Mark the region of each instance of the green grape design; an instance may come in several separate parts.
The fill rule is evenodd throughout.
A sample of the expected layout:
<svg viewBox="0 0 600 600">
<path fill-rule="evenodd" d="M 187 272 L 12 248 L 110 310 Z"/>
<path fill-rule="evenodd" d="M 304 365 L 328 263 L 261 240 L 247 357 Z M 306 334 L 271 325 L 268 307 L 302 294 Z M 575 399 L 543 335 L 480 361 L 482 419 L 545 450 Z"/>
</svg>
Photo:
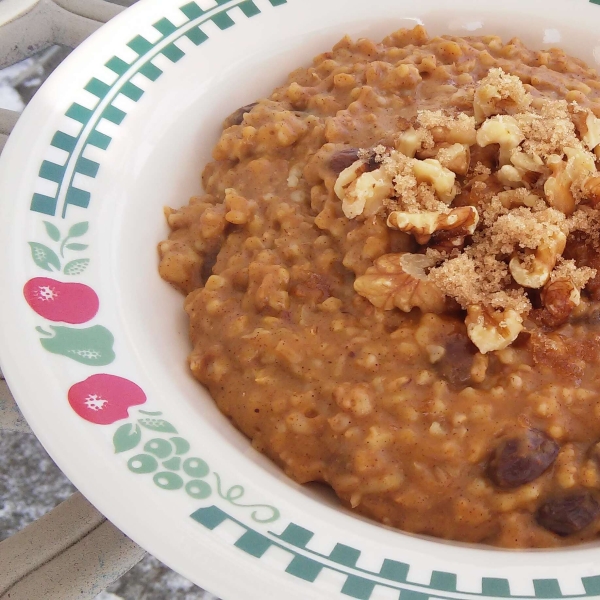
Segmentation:
<svg viewBox="0 0 600 600">
<path fill-rule="evenodd" d="M 129 458 L 127 465 L 130 471 L 136 474 L 153 474 L 153 482 L 159 488 L 170 491 L 182 489 L 193 499 L 207 499 L 213 492 L 211 485 L 203 479 L 211 472 L 208 464 L 200 457 L 184 457 L 190 450 L 190 442 L 177 435 L 167 438 L 154 437 L 143 444 L 143 451 Z M 156 433 L 177 434 L 176 427 L 163 419 L 157 418 L 161 413 L 139 412 L 149 416 L 138 418 L 137 424 L 125 423 L 116 430 L 113 436 L 113 444 L 116 453 L 132 450 L 141 444 L 143 429 Z"/>
</svg>

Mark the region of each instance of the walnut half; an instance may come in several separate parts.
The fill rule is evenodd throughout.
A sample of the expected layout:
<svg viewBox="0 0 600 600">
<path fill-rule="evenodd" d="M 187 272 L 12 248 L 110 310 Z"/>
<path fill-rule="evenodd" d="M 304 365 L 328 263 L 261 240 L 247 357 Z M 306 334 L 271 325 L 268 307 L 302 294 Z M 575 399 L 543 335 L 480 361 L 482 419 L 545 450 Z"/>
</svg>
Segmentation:
<svg viewBox="0 0 600 600">
<path fill-rule="evenodd" d="M 355 279 L 354 288 L 356 292 L 367 299 L 375 306 L 384 310 L 390 310 L 396 307 L 405 312 L 409 312 L 414 308 L 420 308 L 423 312 L 442 313 L 446 307 L 446 297 L 435 284 L 427 281 L 425 269 L 434 266 L 434 262 L 427 256 L 408 253 L 384 255 L 377 259 L 372 267 L 368 268 L 365 274 Z"/>
</svg>

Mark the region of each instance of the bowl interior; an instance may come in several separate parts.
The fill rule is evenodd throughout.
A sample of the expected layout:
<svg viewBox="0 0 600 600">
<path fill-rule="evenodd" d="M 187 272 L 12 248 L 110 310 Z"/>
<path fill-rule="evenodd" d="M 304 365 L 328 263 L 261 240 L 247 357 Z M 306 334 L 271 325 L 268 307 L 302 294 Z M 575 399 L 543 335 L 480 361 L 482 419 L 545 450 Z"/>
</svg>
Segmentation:
<svg viewBox="0 0 600 600">
<path fill-rule="evenodd" d="M 218 138 L 223 119 L 238 107 L 268 95 L 296 67 L 309 64 L 313 56 L 328 49 L 345 34 L 378 40 L 396 29 L 423 23 L 431 34 L 474 35 L 499 34 L 505 41 L 516 35 L 534 50 L 557 45 L 592 65 L 600 63 L 600 41 L 595 31 L 562 17 L 536 12 L 541 5 L 535 1 L 524 7 L 509 1 L 513 11 L 471 6 L 449 12 L 438 3 L 418 3 L 407 17 L 395 17 L 390 2 L 371 4 L 369 19 L 355 10 L 340 15 L 338 2 L 319 6 L 320 22 L 301 12 L 292 26 L 278 26 L 265 17 L 264 27 L 268 35 L 245 36 L 243 48 L 224 42 L 215 42 L 215 51 L 219 52 L 218 69 L 206 58 L 206 54 L 192 51 L 180 63 L 170 66 L 128 117 L 127 135 L 117 135 L 97 182 L 112 201 L 100 210 L 112 212 L 100 221 L 111 224 L 99 234 L 106 253 L 111 255 L 109 276 L 116 292 L 121 331 L 134 353 L 132 357 L 151 383 L 152 392 L 168 400 L 181 419 L 196 420 L 211 429 L 213 445 L 241 470 L 256 473 L 267 488 L 275 482 L 286 487 L 297 502 L 312 501 L 339 511 L 341 507 L 331 493 L 320 486 L 300 486 L 287 479 L 271 462 L 252 449 L 248 440 L 221 415 L 205 390 L 190 376 L 185 359 L 190 349 L 187 318 L 183 310 L 183 297 L 158 277 L 156 245 L 169 234 L 162 213 L 163 206 L 179 207 L 201 192 L 200 175 Z M 344 511 L 349 523 L 362 521 L 374 530 L 387 528 Z M 514 18 L 521 11 L 527 11 L 536 18 Z"/>
</svg>

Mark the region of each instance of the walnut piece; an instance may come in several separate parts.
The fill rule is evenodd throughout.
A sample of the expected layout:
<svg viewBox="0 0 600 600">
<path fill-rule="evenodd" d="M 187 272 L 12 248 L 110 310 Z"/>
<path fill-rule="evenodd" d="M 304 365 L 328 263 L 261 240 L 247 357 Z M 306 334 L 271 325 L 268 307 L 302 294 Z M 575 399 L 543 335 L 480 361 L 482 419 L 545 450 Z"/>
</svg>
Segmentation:
<svg viewBox="0 0 600 600">
<path fill-rule="evenodd" d="M 555 328 L 565 323 L 575 307 L 579 306 L 581 299 L 580 292 L 574 283 L 571 278 L 561 278 L 553 281 L 549 281 L 544 287 L 541 293 L 541 300 L 544 307 L 540 313 L 540 321 L 545 325 L 549 327 Z"/>
<path fill-rule="evenodd" d="M 499 144 L 500 148 L 500 166 L 506 165 L 510 162 L 513 151 L 523 142 L 525 138 L 517 122 L 513 117 L 505 115 L 499 115 L 488 119 L 483 123 L 477 132 L 477 143 L 481 148 L 491 144 Z"/>
<path fill-rule="evenodd" d="M 600 174 L 596 174 L 587 178 L 582 185 L 582 193 L 584 197 L 584 202 L 593 206 L 596 207 L 600 204 Z"/>
<path fill-rule="evenodd" d="M 563 232 L 557 229 L 557 230 L 548 235 L 545 242 L 540 245 L 536 250 L 534 255 L 528 255 L 529 260 L 523 261 L 517 256 L 513 257 L 509 263 L 509 269 L 514 280 L 521 286 L 534 289 L 539 289 L 548 281 L 558 259 L 562 254 L 565 248 L 567 237 Z"/>
<path fill-rule="evenodd" d="M 457 189 L 455 185 L 456 176 L 454 172 L 442 166 L 438 160 L 434 159 L 416 160 L 413 161 L 412 168 L 418 183 L 427 183 L 431 184 L 440 200 L 448 204 L 453 201 L 457 193 Z"/>
<path fill-rule="evenodd" d="M 501 203 L 503 207 L 510 210 L 510 209 L 522 206 L 530 208 L 536 207 L 544 202 L 539 196 L 523 188 L 514 190 L 506 190 L 497 194 L 496 197 Z"/>
<path fill-rule="evenodd" d="M 397 136 L 395 140 L 395 149 L 410 158 L 414 158 L 418 151 L 425 147 L 433 147 L 433 139 L 430 133 L 423 129 L 415 129 L 411 127 Z"/>
<path fill-rule="evenodd" d="M 553 155 L 548 158 L 547 163 L 550 168 L 552 174 L 547 180 L 544 186 L 544 192 L 547 198 L 549 205 L 567 215 L 571 215 L 575 209 L 576 201 L 571 191 L 571 185 L 572 181 L 567 171 L 567 163 L 561 159 L 558 155 Z"/>
<path fill-rule="evenodd" d="M 550 205 L 568 215 L 572 214 L 577 203 L 577 196 L 581 196 L 581 186 L 588 178 L 596 174 L 594 156 L 590 153 L 576 148 L 564 148 L 567 158 L 566 162 L 556 154 L 548 157 L 547 162 L 552 174 L 545 183 L 544 190 Z"/>
<path fill-rule="evenodd" d="M 436 157 L 442 166 L 460 175 L 466 175 L 470 165 L 470 147 L 466 144 L 455 143 L 448 147 L 443 147 L 439 149 Z"/>
<path fill-rule="evenodd" d="M 410 312 L 414 307 L 419 308 L 424 312 L 442 313 L 446 306 L 445 295 L 432 283 L 426 280 L 425 269 L 432 267 L 434 263 L 428 256 L 406 253 L 384 255 L 377 259 L 372 267 L 368 268 L 365 274 L 357 278 L 354 283 L 354 288 L 356 292 L 367 299 L 376 307 L 385 310 L 390 310 L 396 307 L 405 312 Z"/>
<path fill-rule="evenodd" d="M 353 219 L 362 214 L 370 216 L 376 213 L 383 205 L 383 200 L 389 197 L 393 190 L 393 179 L 383 167 L 367 173 L 365 164 L 362 160 L 358 160 L 341 172 L 336 181 L 334 188 L 335 193 L 342 201 L 342 209 L 346 218 Z"/>
<path fill-rule="evenodd" d="M 512 165 L 504 165 L 498 171 L 496 175 L 498 179 L 503 186 L 510 187 L 522 187 L 524 184 L 523 177 L 523 173 L 519 169 Z"/>
<path fill-rule="evenodd" d="M 473 234 L 479 221 L 478 210 L 472 206 L 453 208 L 449 213 L 429 212 L 411 213 L 399 211 L 394 211 L 389 214 L 387 221 L 387 226 L 407 233 L 412 233 L 419 244 L 426 244 L 434 232 L 458 229 L 464 230 L 466 235 Z"/>
<path fill-rule="evenodd" d="M 496 114 L 525 112 L 530 106 L 532 99 L 531 95 L 527 93 L 521 81 L 518 77 L 506 74 L 501 68 L 492 68 L 487 76 L 481 80 L 475 92 L 473 105 L 475 118 L 478 124 L 483 122 L 485 118 Z"/>
<path fill-rule="evenodd" d="M 583 134 L 582 139 L 589 150 L 593 150 L 600 145 L 600 119 L 594 115 L 591 111 L 588 111 L 586 122 L 586 127 L 587 131 Z"/>
<path fill-rule="evenodd" d="M 467 316 L 465 320 L 468 336 L 483 355 L 489 352 L 506 348 L 515 340 L 523 328 L 523 320 L 520 314 L 512 309 L 496 310 L 477 305 L 472 305 L 467 308 Z"/>
</svg>

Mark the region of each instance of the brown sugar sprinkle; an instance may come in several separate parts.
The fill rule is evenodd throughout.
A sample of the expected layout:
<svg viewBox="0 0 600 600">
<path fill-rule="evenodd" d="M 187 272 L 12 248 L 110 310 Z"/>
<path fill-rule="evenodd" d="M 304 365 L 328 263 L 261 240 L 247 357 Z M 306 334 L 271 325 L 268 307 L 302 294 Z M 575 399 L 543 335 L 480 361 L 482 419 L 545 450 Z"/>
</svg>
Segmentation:
<svg viewBox="0 0 600 600">
<path fill-rule="evenodd" d="M 576 134 L 575 126 L 570 117 L 568 103 L 564 100 L 553 100 L 542 98 L 536 98 L 532 105 L 537 111 L 514 115 L 516 120 L 526 139 L 523 143 L 523 149 L 526 153 L 530 153 L 545 158 L 553 154 L 564 156 L 564 148 L 584 149 L 583 144 Z"/>
<path fill-rule="evenodd" d="M 474 90 L 473 113 L 423 110 L 395 138 L 395 149 L 380 146 L 359 152 L 359 160 L 374 159 L 381 166 L 364 181 L 359 177 L 347 187 L 345 202 L 369 203 L 370 189 L 386 190 L 385 197 L 379 200 L 379 215 L 391 227 L 412 234 L 429 260 L 429 265 L 419 276 L 475 316 L 468 334 L 482 352 L 508 346 L 522 328 L 521 324 L 532 308 L 528 289 L 542 289 L 548 283 L 566 280 L 565 289 L 575 289 L 573 307 L 579 303 L 579 292 L 597 274 L 594 269 L 561 258 L 571 232 L 582 234 L 591 250 L 600 250 L 600 213 L 595 208 L 595 199 L 588 201 L 586 184 L 598 175 L 595 155 L 577 134 L 585 129 L 586 111 L 564 100 L 533 97 L 519 78 L 494 67 Z M 458 205 L 463 207 L 461 187 L 470 188 L 473 195 L 481 198 L 476 204 L 472 230 L 457 227 L 453 233 L 453 219 L 459 220 Z M 496 154 L 488 164 L 479 161 L 469 165 L 471 153 L 489 147 Z M 512 331 L 509 336 L 492 331 L 495 321 Z M 429 240 L 439 240 L 441 235 L 445 241 L 444 249 L 427 247 Z M 360 280 L 355 289 L 370 300 L 365 280 Z M 491 325 L 486 324 L 480 310 L 488 311 Z M 518 320 L 507 324 L 504 313 Z M 346 215 L 357 216 L 354 208 Z M 489 194 L 488 189 L 501 191 Z"/>
<path fill-rule="evenodd" d="M 516 76 L 507 74 L 500 68 L 493 68 L 481 82 L 475 92 L 475 104 L 474 109 L 476 121 L 483 121 L 485 117 L 498 114 L 512 114 L 526 112 L 532 103 L 532 97 L 525 89 L 520 79 Z"/>
<path fill-rule="evenodd" d="M 596 270 L 588 267 L 577 267 L 574 260 L 569 260 L 559 257 L 557 264 L 550 276 L 550 281 L 564 280 L 571 280 L 576 288 L 580 289 L 584 288 L 588 281 L 594 277 L 596 273 Z"/>
</svg>

